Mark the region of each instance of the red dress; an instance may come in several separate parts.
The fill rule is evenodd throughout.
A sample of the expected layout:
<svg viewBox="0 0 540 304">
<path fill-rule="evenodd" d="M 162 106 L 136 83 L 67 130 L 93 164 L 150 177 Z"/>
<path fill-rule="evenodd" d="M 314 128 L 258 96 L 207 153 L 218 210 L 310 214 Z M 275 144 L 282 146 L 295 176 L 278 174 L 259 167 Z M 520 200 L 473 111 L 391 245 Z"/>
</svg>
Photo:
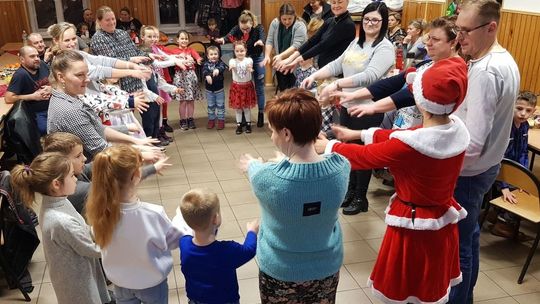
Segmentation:
<svg viewBox="0 0 540 304">
<path fill-rule="evenodd" d="M 464 157 L 464 152 L 469 143 L 469 133 L 460 119 L 451 115 L 453 122 L 443 126 L 405 130 L 389 130 L 371 129 L 366 131 L 364 138 L 365 146 L 350 144 L 334 143 L 331 149 L 349 159 L 353 170 L 388 167 L 394 177 L 396 193 L 391 198 L 386 213 L 385 221 L 388 226 L 373 270 L 368 282 L 375 296 L 386 303 L 447 303 L 450 287 L 461 283 L 461 275 L 459 261 L 459 239 L 457 222 L 466 217 L 467 212 L 452 198 Z"/>
</svg>

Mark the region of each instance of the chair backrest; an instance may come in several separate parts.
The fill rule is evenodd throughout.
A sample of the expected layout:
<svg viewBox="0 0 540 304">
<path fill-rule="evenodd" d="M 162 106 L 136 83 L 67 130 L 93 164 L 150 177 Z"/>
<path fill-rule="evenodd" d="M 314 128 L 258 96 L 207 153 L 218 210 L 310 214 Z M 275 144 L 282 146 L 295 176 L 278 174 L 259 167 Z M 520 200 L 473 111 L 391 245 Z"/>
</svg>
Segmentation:
<svg viewBox="0 0 540 304">
<path fill-rule="evenodd" d="M 205 59 L 206 52 L 206 48 L 204 44 L 203 43 L 198 41 L 196 41 L 189 43 L 188 46 L 193 49 L 204 59 Z"/>
<path fill-rule="evenodd" d="M 536 176 L 530 171 L 517 162 L 506 158 L 501 161 L 501 166 L 499 174 L 496 180 L 502 181 L 515 187 L 521 189 L 534 196 L 539 197 L 540 190 L 540 182 Z"/>
<path fill-rule="evenodd" d="M 165 46 L 166 48 L 174 50 L 174 49 L 178 49 L 178 44 L 174 43 L 167 43 Z"/>
</svg>

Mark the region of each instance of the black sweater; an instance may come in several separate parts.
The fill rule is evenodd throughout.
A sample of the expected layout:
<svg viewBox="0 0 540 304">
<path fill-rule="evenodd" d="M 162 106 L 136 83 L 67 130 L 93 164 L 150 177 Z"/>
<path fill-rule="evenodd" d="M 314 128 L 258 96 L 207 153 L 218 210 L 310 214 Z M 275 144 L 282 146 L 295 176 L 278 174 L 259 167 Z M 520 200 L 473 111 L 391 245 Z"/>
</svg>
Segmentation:
<svg viewBox="0 0 540 304">
<path fill-rule="evenodd" d="M 246 55 L 254 59 L 262 55 L 263 53 L 263 46 L 257 45 L 259 46 L 254 46 L 255 42 L 260 40 L 264 43 L 266 40 L 265 34 L 263 26 L 260 24 L 255 27 L 251 28 L 250 32 L 249 32 L 247 41 L 245 41 L 247 48 L 247 53 Z M 231 43 L 238 40 L 242 40 L 243 36 L 243 32 L 241 30 L 238 25 L 235 25 L 227 35 L 223 38 L 225 42 L 229 42 Z"/>
<path fill-rule="evenodd" d="M 344 52 L 355 37 L 356 32 L 355 25 L 350 16 L 349 12 L 345 12 L 344 14 L 327 19 L 317 33 L 314 35 L 300 47 L 299 51 L 303 58 L 305 60 L 319 55 L 318 62 L 319 69 L 340 56 Z"/>
</svg>

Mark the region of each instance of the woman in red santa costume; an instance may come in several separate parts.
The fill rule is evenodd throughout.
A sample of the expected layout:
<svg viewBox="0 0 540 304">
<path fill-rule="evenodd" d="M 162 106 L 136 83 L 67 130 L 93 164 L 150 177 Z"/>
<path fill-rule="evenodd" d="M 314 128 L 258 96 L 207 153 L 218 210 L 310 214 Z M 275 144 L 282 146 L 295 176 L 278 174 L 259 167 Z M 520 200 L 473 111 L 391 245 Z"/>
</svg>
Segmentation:
<svg viewBox="0 0 540 304">
<path fill-rule="evenodd" d="M 374 128 L 359 131 L 338 127 L 333 128 L 337 138 L 347 141 L 361 139 L 366 145 L 349 144 L 319 139 L 316 146 L 319 152 L 336 152 L 346 157 L 354 170 L 388 167 L 395 179 L 396 193 L 391 197 L 385 220 L 387 228 L 375 265 L 368 282 L 375 296 L 386 303 L 447 303 L 450 287 L 462 282 L 459 264 L 459 240 L 457 222 L 466 217 L 467 212 L 453 199 L 454 189 L 470 138 L 464 123 L 456 116 L 451 115 L 463 100 L 467 90 L 467 66 L 460 57 L 451 57 L 437 62 L 416 74 L 410 73 L 407 79 L 413 79 L 411 88 L 417 105 L 423 116 L 423 126 L 407 130 L 385 130 Z"/>
</svg>

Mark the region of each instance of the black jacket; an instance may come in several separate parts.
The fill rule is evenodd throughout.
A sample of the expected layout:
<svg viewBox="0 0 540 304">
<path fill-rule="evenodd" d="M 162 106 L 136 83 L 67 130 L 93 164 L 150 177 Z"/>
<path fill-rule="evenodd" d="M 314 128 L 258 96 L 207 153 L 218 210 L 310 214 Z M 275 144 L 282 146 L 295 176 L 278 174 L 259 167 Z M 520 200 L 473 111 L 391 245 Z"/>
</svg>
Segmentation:
<svg viewBox="0 0 540 304">
<path fill-rule="evenodd" d="M 330 18 L 334 16 L 334 15 L 331 10 L 331 5 L 327 3 L 324 3 L 323 6 L 322 17 L 323 21 L 325 21 Z M 308 25 L 311 19 L 311 15 L 314 13 L 313 12 L 311 5 L 308 3 L 304 8 L 302 17 L 306 23 Z"/>
<path fill-rule="evenodd" d="M 21 163 L 30 164 L 35 157 L 42 151 L 40 141 L 40 135 L 34 117 L 30 116 L 32 112 L 26 109 L 24 102 L 18 101 L 14 106 L 7 118 L 6 125 L 5 139 L 7 144 L 6 147 L 8 151 L 16 154 L 18 162 Z"/>
</svg>

